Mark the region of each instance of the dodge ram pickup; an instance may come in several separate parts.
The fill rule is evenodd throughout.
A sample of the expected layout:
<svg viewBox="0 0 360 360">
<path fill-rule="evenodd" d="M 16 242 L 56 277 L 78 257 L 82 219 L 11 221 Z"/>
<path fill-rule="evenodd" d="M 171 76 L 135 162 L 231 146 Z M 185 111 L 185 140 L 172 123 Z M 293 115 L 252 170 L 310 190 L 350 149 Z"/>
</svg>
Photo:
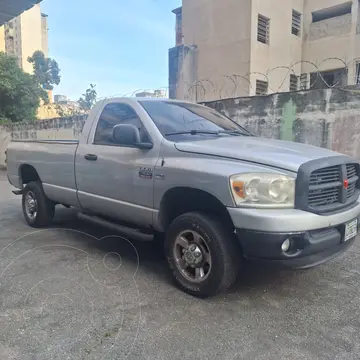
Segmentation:
<svg viewBox="0 0 360 360">
<path fill-rule="evenodd" d="M 135 98 L 111 98 L 97 103 L 87 118 L 79 141 L 12 141 L 7 150 L 8 180 L 19 190 L 13 191 L 22 196 L 22 209 L 27 223 L 35 228 L 49 225 L 53 218 L 56 204 L 79 208 L 79 217 L 111 226 L 126 226 L 148 234 L 154 234 L 154 241 L 159 243 L 163 238 L 163 249 L 175 281 L 184 291 L 199 297 L 208 297 L 228 289 L 239 273 L 243 260 L 252 260 L 296 268 L 305 268 L 317 265 L 343 252 L 353 244 L 358 232 L 360 208 L 359 197 L 360 184 L 359 179 L 360 164 L 357 160 L 325 149 L 303 144 L 255 137 L 235 122 L 212 109 L 198 104 L 163 99 Z"/>
</svg>

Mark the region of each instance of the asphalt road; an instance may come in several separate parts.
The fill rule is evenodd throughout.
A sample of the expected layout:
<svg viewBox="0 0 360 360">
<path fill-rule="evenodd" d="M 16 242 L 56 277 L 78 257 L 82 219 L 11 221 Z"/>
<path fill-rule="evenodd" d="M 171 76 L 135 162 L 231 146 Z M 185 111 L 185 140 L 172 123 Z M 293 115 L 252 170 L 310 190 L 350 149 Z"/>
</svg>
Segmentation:
<svg viewBox="0 0 360 360">
<path fill-rule="evenodd" d="M 59 207 L 52 229 L 35 231 L 25 224 L 21 210 L 21 198 L 12 194 L 4 173 L 0 174 L 0 358 L 5 360 L 54 359 L 237 359 L 251 360 L 270 359 L 278 360 L 339 359 L 360 359 L 360 240 L 344 256 L 317 268 L 305 271 L 274 271 L 247 267 L 234 288 L 226 295 L 208 300 L 200 300 L 187 295 L 173 287 L 164 262 L 153 250 L 150 243 L 139 243 L 114 236 L 106 230 L 78 221 L 74 211 Z"/>
</svg>

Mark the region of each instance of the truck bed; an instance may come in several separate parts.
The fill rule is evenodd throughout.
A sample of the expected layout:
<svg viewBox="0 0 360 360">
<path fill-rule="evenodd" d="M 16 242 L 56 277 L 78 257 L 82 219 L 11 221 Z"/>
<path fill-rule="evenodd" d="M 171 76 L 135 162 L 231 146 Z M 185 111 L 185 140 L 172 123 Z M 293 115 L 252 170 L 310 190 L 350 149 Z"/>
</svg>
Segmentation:
<svg viewBox="0 0 360 360">
<path fill-rule="evenodd" d="M 74 165 L 76 151 L 79 142 L 76 140 L 16 140 L 11 142 L 7 150 L 8 175 L 11 183 L 17 188 L 21 188 L 22 186 L 19 176 L 21 171 L 22 165 L 33 166 L 36 170 L 43 183 L 45 192 L 52 197 L 55 201 L 58 197 L 57 193 L 61 193 L 61 197 L 64 202 L 64 189 L 70 198 L 69 204 L 73 203 L 72 199 L 76 199 L 76 187 Z"/>
</svg>

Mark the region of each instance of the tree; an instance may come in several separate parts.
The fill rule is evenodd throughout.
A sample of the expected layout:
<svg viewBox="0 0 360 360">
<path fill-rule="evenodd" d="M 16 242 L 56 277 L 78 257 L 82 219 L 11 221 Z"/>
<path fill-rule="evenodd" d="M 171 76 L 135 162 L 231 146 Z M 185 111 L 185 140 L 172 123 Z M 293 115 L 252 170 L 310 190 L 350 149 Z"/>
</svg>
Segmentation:
<svg viewBox="0 0 360 360">
<path fill-rule="evenodd" d="M 53 90 L 53 85 L 58 85 L 60 82 L 60 70 L 58 65 L 56 61 L 50 58 L 45 58 L 43 51 L 35 51 L 31 57 L 28 57 L 28 62 L 33 65 L 34 74 L 38 81 L 41 86 L 46 90 Z"/>
<path fill-rule="evenodd" d="M 43 90 L 34 76 L 26 73 L 21 69 L 19 68 L 17 59 L 2 52 L 0 52 L 0 120 L 3 122 L 18 122 L 26 120 L 36 120 L 37 110 L 40 104 L 40 99 L 43 99 L 46 103 L 48 100 L 47 93 Z"/>
<path fill-rule="evenodd" d="M 95 90 L 96 85 L 90 84 L 90 86 L 78 101 L 78 102 L 83 110 L 90 110 L 97 100 L 97 93 L 96 88 Z"/>
</svg>

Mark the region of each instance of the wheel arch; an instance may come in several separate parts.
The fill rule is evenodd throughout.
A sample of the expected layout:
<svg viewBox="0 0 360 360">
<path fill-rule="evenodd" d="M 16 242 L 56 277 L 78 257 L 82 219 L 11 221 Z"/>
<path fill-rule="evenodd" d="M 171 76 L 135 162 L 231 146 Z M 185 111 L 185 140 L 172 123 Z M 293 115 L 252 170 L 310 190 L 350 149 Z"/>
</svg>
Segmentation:
<svg viewBox="0 0 360 360">
<path fill-rule="evenodd" d="M 36 169 L 32 165 L 28 164 L 22 164 L 19 168 L 19 176 L 21 183 L 22 186 L 32 181 L 41 181 L 40 177 Z"/>
<path fill-rule="evenodd" d="M 216 215 L 223 221 L 228 228 L 234 229 L 234 225 L 225 205 L 214 195 L 206 191 L 201 189 L 183 186 L 179 186 L 167 190 L 162 197 L 160 204 L 160 208 L 158 218 L 158 222 L 162 230 L 166 231 L 167 228 L 175 218 L 185 213 L 190 212 L 198 211 Z"/>
</svg>

